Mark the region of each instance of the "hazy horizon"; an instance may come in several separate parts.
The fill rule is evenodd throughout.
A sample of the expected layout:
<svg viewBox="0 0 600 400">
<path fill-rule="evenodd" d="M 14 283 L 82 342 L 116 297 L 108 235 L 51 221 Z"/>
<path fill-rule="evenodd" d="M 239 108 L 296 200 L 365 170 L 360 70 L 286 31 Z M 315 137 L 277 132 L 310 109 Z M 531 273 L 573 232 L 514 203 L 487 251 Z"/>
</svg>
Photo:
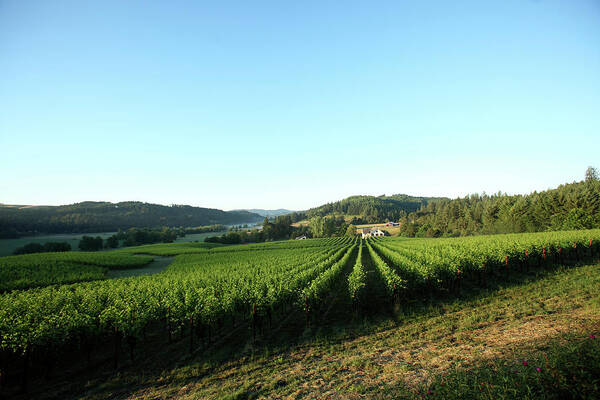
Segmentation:
<svg viewBox="0 0 600 400">
<path fill-rule="evenodd" d="M 257 208 L 303 210 L 359 194 L 375 195 L 401 193 L 418 196 L 455 198 L 478 192 L 524 194 L 582 180 L 587 166 L 600 167 L 600 45 L 600 3 L 593 1 L 511 1 L 343 3 L 306 2 L 294 4 L 267 1 L 200 4 L 193 2 L 106 2 L 86 4 L 75 1 L 37 2 L 7 1 L 0 3 L 0 141 L 0 201 L 6 204 L 57 205 L 88 201 L 141 201 L 160 204 L 183 204 L 227 210 Z"/>
</svg>

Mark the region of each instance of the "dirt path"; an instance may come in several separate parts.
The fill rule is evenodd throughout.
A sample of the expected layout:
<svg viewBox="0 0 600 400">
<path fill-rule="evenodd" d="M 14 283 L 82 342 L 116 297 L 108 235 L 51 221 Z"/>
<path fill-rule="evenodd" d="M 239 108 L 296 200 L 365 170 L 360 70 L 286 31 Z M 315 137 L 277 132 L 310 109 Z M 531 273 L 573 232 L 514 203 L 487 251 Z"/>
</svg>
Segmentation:
<svg viewBox="0 0 600 400">
<path fill-rule="evenodd" d="M 162 271 L 169 265 L 172 263 L 175 257 L 173 256 L 153 256 L 154 260 L 145 266 L 141 268 L 120 270 L 109 270 L 106 277 L 109 279 L 122 278 L 136 276 L 156 274 Z"/>
</svg>

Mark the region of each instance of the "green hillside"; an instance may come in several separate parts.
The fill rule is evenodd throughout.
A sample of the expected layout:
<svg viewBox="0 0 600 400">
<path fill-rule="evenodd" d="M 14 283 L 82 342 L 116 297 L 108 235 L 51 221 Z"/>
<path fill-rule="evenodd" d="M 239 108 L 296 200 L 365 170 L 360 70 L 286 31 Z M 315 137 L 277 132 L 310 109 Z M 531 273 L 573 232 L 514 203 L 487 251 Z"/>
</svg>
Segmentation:
<svg viewBox="0 0 600 400">
<path fill-rule="evenodd" d="M 394 221 L 408 214 L 417 210 L 431 202 L 441 200 L 446 198 L 418 197 L 400 194 L 395 195 L 387 196 L 383 195 L 378 197 L 361 195 L 353 196 L 347 198 L 339 201 L 312 208 L 303 213 L 305 217 L 310 218 L 317 216 L 321 216 L 340 215 L 358 217 L 364 220 L 364 223 L 370 223 L 381 222 L 385 220 L 390 220 Z"/>
<path fill-rule="evenodd" d="M 0 206 L 0 237 L 13 237 L 21 234 L 42 232 L 47 233 L 63 233 L 106 232 L 135 227 L 141 228 L 145 227 L 178 226 L 190 227 L 203 225 L 248 223 L 262 221 L 262 217 L 256 214 L 245 211 L 234 211 L 226 212 L 222 210 L 181 205 L 174 205 L 168 206 L 139 202 L 122 202 L 118 203 L 102 202 L 83 202 L 70 205 L 58 206 Z"/>
</svg>

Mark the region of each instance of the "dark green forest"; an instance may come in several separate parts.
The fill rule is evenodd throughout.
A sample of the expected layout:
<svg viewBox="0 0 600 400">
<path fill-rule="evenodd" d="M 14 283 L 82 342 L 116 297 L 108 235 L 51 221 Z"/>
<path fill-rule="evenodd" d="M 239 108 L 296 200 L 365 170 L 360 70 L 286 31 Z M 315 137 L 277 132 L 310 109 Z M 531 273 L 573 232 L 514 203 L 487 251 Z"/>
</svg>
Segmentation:
<svg viewBox="0 0 600 400">
<path fill-rule="evenodd" d="M 499 193 L 491 195 L 483 194 L 474 194 L 463 198 L 433 201 L 400 219 L 402 236 L 432 237 L 445 236 L 460 236 L 480 234 L 511 233 L 600 228 L 600 181 L 592 179 L 586 181 L 562 185 L 555 189 L 523 195 L 510 195 Z"/>
<path fill-rule="evenodd" d="M 245 211 L 234 211 L 226 212 L 221 210 L 180 205 L 166 206 L 140 202 L 123 202 L 119 203 L 101 202 L 83 202 L 70 205 L 60 206 L 46 206 L 26 207 L 0 206 L 0 238 L 10 238 L 39 233 L 72 233 L 103 232 L 125 230 L 133 227 L 140 228 L 156 228 L 165 226 L 192 227 L 203 225 L 247 223 L 263 221 L 261 216 Z"/>
</svg>

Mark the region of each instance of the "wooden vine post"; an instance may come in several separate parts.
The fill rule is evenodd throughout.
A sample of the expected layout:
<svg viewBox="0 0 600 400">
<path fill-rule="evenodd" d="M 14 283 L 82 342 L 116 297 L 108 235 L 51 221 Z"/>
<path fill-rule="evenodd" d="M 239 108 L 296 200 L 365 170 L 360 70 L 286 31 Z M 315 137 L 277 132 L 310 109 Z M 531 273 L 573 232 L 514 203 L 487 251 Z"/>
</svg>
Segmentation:
<svg viewBox="0 0 600 400">
<path fill-rule="evenodd" d="M 6 374 L 4 370 L 5 366 L 4 360 L 3 358 L 4 354 L 0 350 L 0 398 L 2 398 L 2 392 L 5 385 L 6 378 Z"/>
<path fill-rule="evenodd" d="M 253 304 L 252 309 L 253 327 L 253 341 L 257 340 L 256 339 L 256 331 L 257 319 L 256 308 L 255 304 Z"/>
<path fill-rule="evenodd" d="M 310 317 L 309 313 L 310 313 L 308 301 L 308 299 L 306 295 L 304 298 L 305 319 L 306 317 L 306 328 L 309 328 L 310 324 Z"/>
<path fill-rule="evenodd" d="M 167 310 L 167 323 L 168 339 L 168 343 L 171 344 L 172 342 L 172 332 L 171 321 L 170 314 L 171 316 L 170 309 L 170 305 Z"/>
<path fill-rule="evenodd" d="M 562 247 L 559 247 L 558 249 L 558 253 L 557 255 L 558 259 L 558 263 L 561 263 L 562 261 Z"/>
<path fill-rule="evenodd" d="M 25 351 L 24 357 L 24 361 L 22 377 L 21 386 L 21 392 L 25 394 L 28 390 L 29 376 L 30 361 L 31 351 L 31 345 L 28 344 Z"/>
<path fill-rule="evenodd" d="M 543 264 L 545 268 L 547 265 L 547 259 L 546 250 L 544 246 L 542 254 L 543 258 Z"/>
<path fill-rule="evenodd" d="M 190 316 L 189 318 L 190 330 L 190 339 L 189 352 L 192 353 L 194 348 L 194 320 L 193 316 Z"/>
<path fill-rule="evenodd" d="M 115 326 L 114 329 L 114 369 L 117 369 L 118 367 L 120 346 L 120 333 L 118 327 Z"/>
<path fill-rule="evenodd" d="M 136 337 L 132 335 L 128 335 L 126 339 L 130 352 L 130 359 L 133 363 L 134 359 L 134 351 L 136 344 Z"/>
<path fill-rule="evenodd" d="M 485 288 L 487 288 L 486 271 L 486 267 L 485 262 L 481 265 L 480 275 L 482 279 L 482 286 Z"/>
</svg>

